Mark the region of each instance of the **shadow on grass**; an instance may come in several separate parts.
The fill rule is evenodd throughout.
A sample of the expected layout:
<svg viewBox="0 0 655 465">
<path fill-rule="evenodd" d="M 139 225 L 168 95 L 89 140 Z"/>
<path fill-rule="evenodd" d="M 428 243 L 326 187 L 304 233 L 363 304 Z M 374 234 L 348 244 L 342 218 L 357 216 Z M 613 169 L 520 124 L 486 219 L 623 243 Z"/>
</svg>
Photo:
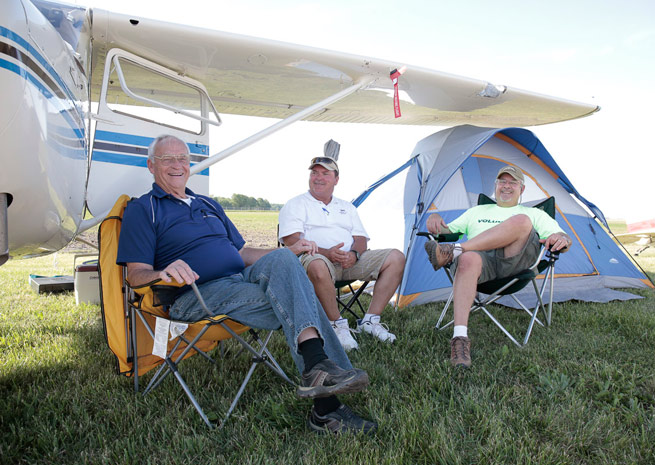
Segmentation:
<svg viewBox="0 0 655 465">
<path fill-rule="evenodd" d="M 41 328 L 30 322 L 11 333 L 23 336 L 17 348 L 26 359 L 20 364 L 14 356 L 10 370 L 1 380 L 0 455 L 2 463 L 338 463 L 650 463 L 655 435 L 655 392 L 653 347 L 655 343 L 654 292 L 642 291 L 646 299 L 616 304 L 558 303 L 551 328 L 536 328 L 526 349 L 518 349 L 486 318 L 475 314 L 471 319 L 473 369 L 457 371 L 448 364 L 450 330 L 439 332 L 433 328 L 442 304 L 426 305 L 395 311 L 388 307 L 382 318 L 399 338 L 393 345 L 383 344 L 366 335 L 359 335 L 360 350 L 349 353 L 354 365 L 370 372 L 370 389 L 341 399 L 363 416 L 377 420 L 381 428 L 375 437 L 316 437 L 305 426 L 311 402 L 296 399 L 293 389 L 267 370 L 258 369 L 227 425 L 221 430 L 207 429 L 174 379 L 168 379 L 149 396 L 134 395 L 131 379 L 116 375 L 95 306 L 71 318 L 40 320 Z M 246 354 L 235 360 L 229 357 L 212 366 L 196 356 L 182 364 L 183 373 L 205 411 L 222 419 L 250 363 Z M 283 336 L 276 334 L 271 349 L 290 376 L 297 376 Z M 527 325 L 524 312 L 494 307 L 513 331 Z"/>
</svg>

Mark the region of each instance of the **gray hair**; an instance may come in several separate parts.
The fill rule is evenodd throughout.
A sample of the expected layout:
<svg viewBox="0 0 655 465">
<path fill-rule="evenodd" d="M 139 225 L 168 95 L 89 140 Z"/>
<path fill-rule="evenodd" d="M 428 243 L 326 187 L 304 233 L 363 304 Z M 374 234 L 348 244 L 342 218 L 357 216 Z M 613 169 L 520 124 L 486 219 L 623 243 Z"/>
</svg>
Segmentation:
<svg viewBox="0 0 655 465">
<path fill-rule="evenodd" d="M 173 141 L 179 141 L 186 149 L 187 155 L 189 155 L 189 149 L 187 144 L 183 140 L 173 135 L 164 134 L 166 135 L 161 135 L 154 139 L 152 143 L 148 146 L 148 159 L 152 160 L 155 154 L 156 149 L 160 144 L 164 144 Z"/>
</svg>

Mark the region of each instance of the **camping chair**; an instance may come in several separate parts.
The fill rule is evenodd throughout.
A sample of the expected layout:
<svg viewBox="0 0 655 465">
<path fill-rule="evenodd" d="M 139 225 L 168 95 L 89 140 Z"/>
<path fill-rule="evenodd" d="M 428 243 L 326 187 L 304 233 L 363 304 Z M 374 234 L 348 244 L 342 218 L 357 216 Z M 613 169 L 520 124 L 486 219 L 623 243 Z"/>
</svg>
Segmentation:
<svg viewBox="0 0 655 465">
<path fill-rule="evenodd" d="M 361 319 L 366 313 L 360 300 L 360 297 L 367 287 L 370 281 L 346 280 L 343 280 L 334 282 L 337 303 L 340 313 L 343 316 L 346 311 L 357 319 Z M 282 247 L 286 246 L 279 240 L 279 225 L 278 223 L 276 237 L 278 237 L 277 244 L 278 247 Z M 361 313 L 360 317 L 355 311 L 354 305 L 358 306 Z"/>
<path fill-rule="evenodd" d="M 179 370 L 181 362 L 196 353 L 212 363 L 216 362 L 207 354 L 221 342 L 231 338 L 237 341 L 243 349 L 252 355 L 252 363 L 221 424 L 223 426 L 234 409 L 257 365 L 264 364 L 288 383 L 294 384 L 287 376 L 267 348 L 272 332 L 262 338 L 253 330 L 223 315 L 212 316 L 195 284 L 191 286 L 207 316 L 205 319 L 190 323 L 171 320 L 167 312 L 178 294 L 181 284 L 156 282 L 132 288 L 126 278 L 126 268 L 116 264 L 117 250 L 123 212 L 130 197 L 123 194 L 102 223 L 99 230 L 99 258 L 101 306 L 105 336 L 110 347 L 116 358 L 118 374 L 133 378 L 135 392 L 139 392 L 139 378 L 154 369 L 158 368 L 143 392 L 143 396 L 158 386 L 171 372 L 203 420 L 210 428 L 214 426 L 202 409 Z M 254 346 L 239 335 L 246 332 L 250 334 Z"/>
<path fill-rule="evenodd" d="M 538 311 L 541 310 L 545 316 L 547 325 L 551 324 L 553 292 L 554 266 L 555 262 L 559 257 L 559 252 L 552 252 L 542 247 L 540 254 L 532 266 L 512 276 L 477 284 L 477 294 L 470 312 L 473 313 L 480 310 L 492 320 L 511 341 L 519 347 L 523 347 L 527 344 L 535 323 L 545 326 L 538 318 Z M 489 305 L 508 294 L 531 317 L 522 344 L 515 338 L 488 309 Z M 530 283 L 532 283 L 536 294 L 537 304 L 533 310 L 528 309 L 518 298 L 515 294 Z M 443 330 L 453 324 L 454 320 L 442 325 L 442 323 L 453 300 L 453 291 L 450 295 L 442 311 L 435 327 L 439 330 Z M 454 242 L 459 240 L 460 234 L 449 234 L 433 235 L 429 233 L 421 232 L 417 234 L 441 242 Z M 555 217 L 555 200 L 553 196 L 533 206 L 543 210 L 553 218 Z M 480 194 L 478 198 L 478 205 L 496 203 L 484 194 Z M 549 284 L 549 296 L 548 309 L 547 311 L 543 300 L 544 292 Z M 455 282 L 454 277 L 448 267 L 443 267 L 451 283 Z M 544 277 L 540 289 L 536 281 L 537 276 L 543 273 Z M 488 296 L 482 298 L 482 294 Z"/>
<path fill-rule="evenodd" d="M 367 287 L 370 281 L 355 281 L 336 281 L 334 285 L 336 289 L 336 299 L 341 314 L 342 316 L 346 311 L 357 319 L 363 318 L 366 313 L 359 299 Z M 361 315 L 358 315 L 355 311 L 354 305 L 358 305 Z M 344 291 L 347 287 L 348 291 Z"/>
</svg>

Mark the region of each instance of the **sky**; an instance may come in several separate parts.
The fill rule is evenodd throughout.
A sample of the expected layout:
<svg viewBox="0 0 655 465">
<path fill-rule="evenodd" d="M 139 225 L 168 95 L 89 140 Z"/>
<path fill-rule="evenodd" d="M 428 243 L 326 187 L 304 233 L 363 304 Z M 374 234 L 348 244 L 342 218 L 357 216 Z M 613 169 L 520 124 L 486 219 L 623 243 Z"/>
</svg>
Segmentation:
<svg viewBox="0 0 655 465">
<path fill-rule="evenodd" d="M 652 204 L 655 169 L 655 151 L 649 137 L 655 129 L 651 123 L 655 99 L 655 4 L 652 0 L 538 1 L 429 0 L 379 1 L 244 0 L 240 2 L 217 0 L 155 1 L 87 0 L 74 3 L 113 11 L 400 62 L 600 106 L 602 111 L 583 119 L 529 128 L 537 135 L 582 195 L 597 205 L 608 217 L 633 221 L 655 217 L 655 208 Z M 334 195 L 350 201 L 369 185 L 407 160 L 417 142 L 443 127 L 406 127 L 299 122 L 214 165 L 210 170 L 210 194 L 225 197 L 238 193 L 282 203 L 307 189 L 309 159 L 322 154 L 323 143 L 331 138 L 341 143 L 340 180 Z M 272 124 L 275 120 L 222 115 L 223 125 L 209 136 L 213 154 Z"/>
</svg>

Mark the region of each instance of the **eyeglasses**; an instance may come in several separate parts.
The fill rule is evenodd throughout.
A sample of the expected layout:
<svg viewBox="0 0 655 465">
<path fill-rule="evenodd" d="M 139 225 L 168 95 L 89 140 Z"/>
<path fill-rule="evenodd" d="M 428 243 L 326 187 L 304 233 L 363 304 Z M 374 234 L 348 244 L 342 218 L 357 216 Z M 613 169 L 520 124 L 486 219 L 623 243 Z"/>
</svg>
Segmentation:
<svg viewBox="0 0 655 465">
<path fill-rule="evenodd" d="M 497 185 L 506 186 L 508 185 L 512 187 L 518 187 L 521 183 L 520 181 L 514 180 L 498 179 L 495 181 Z"/>
<path fill-rule="evenodd" d="M 153 156 L 154 159 L 161 161 L 162 165 L 169 166 L 176 164 L 174 163 L 179 163 L 184 165 L 190 163 L 190 155 L 170 155 L 166 155 L 158 156 Z"/>
</svg>

